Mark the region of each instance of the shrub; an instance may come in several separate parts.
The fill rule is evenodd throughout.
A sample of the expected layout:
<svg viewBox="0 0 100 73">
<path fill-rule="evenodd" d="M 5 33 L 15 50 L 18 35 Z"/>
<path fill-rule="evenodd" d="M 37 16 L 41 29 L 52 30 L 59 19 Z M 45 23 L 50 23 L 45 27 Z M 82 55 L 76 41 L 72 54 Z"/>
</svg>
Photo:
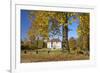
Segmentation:
<svg viewBox="0 0 100 73">
<path fill-rule="evenodd" d="M 77 43 L 75 39 L 74 38 L 70 38 L 69 41 L 70 52 L 71 51 L 75 51 L 77 48 Z"/>
<path fill-rule="evenodd" d="M 21 45 L 21 50 L 29 50 L 31 48 L 27 45 Z"/>
<path fill-rule="evenodd" d="M 43 41 L 42 40 L 38 40 L 38 48 L 43 48 Z"/>
</svg>

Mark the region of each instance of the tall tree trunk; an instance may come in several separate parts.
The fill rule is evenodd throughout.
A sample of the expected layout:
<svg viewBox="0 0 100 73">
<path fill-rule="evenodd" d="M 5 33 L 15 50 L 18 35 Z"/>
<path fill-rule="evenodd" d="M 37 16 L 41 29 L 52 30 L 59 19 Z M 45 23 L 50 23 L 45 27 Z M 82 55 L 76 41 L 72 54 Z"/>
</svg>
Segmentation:
<svg viewBox="0 0 100 73">
<path fill-rule="evenodd" d="M 37 50 L 39 48 L 38 45 L 39 38 L 38 36 L 36 42 L 37 40 Z"/>
<path fill-rule="evenodd" d="M 63 25 L 63 41 L 62 45 L 63 51 L 65 50 L 69 50 L 67 51 L 70 52 L 68 40 L 68 25 Z"/>
<path fill-rule="evenodd" d="M 89 35 L 84 35 L 83 38 L 83 50 L 88 51 L 89 51 Z"/>
</svg>

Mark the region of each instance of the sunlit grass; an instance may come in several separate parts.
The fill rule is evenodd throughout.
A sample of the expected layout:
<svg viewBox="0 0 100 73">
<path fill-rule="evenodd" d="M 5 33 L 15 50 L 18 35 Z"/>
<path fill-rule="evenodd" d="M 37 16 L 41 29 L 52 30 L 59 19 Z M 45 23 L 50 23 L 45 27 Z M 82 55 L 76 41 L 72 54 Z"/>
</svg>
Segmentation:
<svg viewBox="0 0 100 73">
<path fill-rule="evenodd" d="M 49 52 L 47 51 L 50 51 L 46 49 L 45 49 L 38 50 L 38 53 L 36 53 L 36 50 L 27 51 L 26 55 L 23 50 L 21 54 L 21 62 L 23 63 L 25 63 L 29 62 L 27 63 L 34 62 L 39 62 L 52 61 L 63 61 L 76 60 L 88 60 L 89 58 L 89 56 L 88 55 L 80 54 L 73 53 L 63 52 L 60 50 L 52 50 Z"/>
</svg>

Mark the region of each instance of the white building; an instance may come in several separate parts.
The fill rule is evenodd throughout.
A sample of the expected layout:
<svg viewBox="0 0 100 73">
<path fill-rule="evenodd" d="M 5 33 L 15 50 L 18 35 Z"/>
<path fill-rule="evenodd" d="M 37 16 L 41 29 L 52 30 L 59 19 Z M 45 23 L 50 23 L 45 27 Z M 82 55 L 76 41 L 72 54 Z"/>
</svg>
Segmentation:
<svg viewBox="0 0 100 73">
<path fill-rule="evenodd" d="M 61 49 L 62 47 L 62 42 L 58 39 L 53 39 L 47 42 L 47 48 L 52 49 L 52 50 L 55 49 Z"/>
</svg>

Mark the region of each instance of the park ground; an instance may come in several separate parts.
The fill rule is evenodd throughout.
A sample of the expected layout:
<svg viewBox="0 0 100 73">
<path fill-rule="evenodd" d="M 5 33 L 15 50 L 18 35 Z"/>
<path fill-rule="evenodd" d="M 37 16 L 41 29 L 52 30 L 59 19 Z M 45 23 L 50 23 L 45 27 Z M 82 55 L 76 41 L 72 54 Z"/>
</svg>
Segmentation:
<svg viewBox="0 0 100 73">
<path fill-rule="evenodd" d="M 67 61 L 80 60 L 89 60 L 89 55 L 88 54 L 78 53 L 80 54 L 73 53 L 69 53 L 65 51 L 65 52 L 60 51 L 62 50 L 54 50 L 50 51 L 42 49 L 43 50 L 37 50 L 39 51 L 34 50 L 30 50 L 26 51 L 25 50 L 21 51 L 21 63 L 27 63 L 38 62 L 42 62 L 55 61 Z"/>
</svg>

